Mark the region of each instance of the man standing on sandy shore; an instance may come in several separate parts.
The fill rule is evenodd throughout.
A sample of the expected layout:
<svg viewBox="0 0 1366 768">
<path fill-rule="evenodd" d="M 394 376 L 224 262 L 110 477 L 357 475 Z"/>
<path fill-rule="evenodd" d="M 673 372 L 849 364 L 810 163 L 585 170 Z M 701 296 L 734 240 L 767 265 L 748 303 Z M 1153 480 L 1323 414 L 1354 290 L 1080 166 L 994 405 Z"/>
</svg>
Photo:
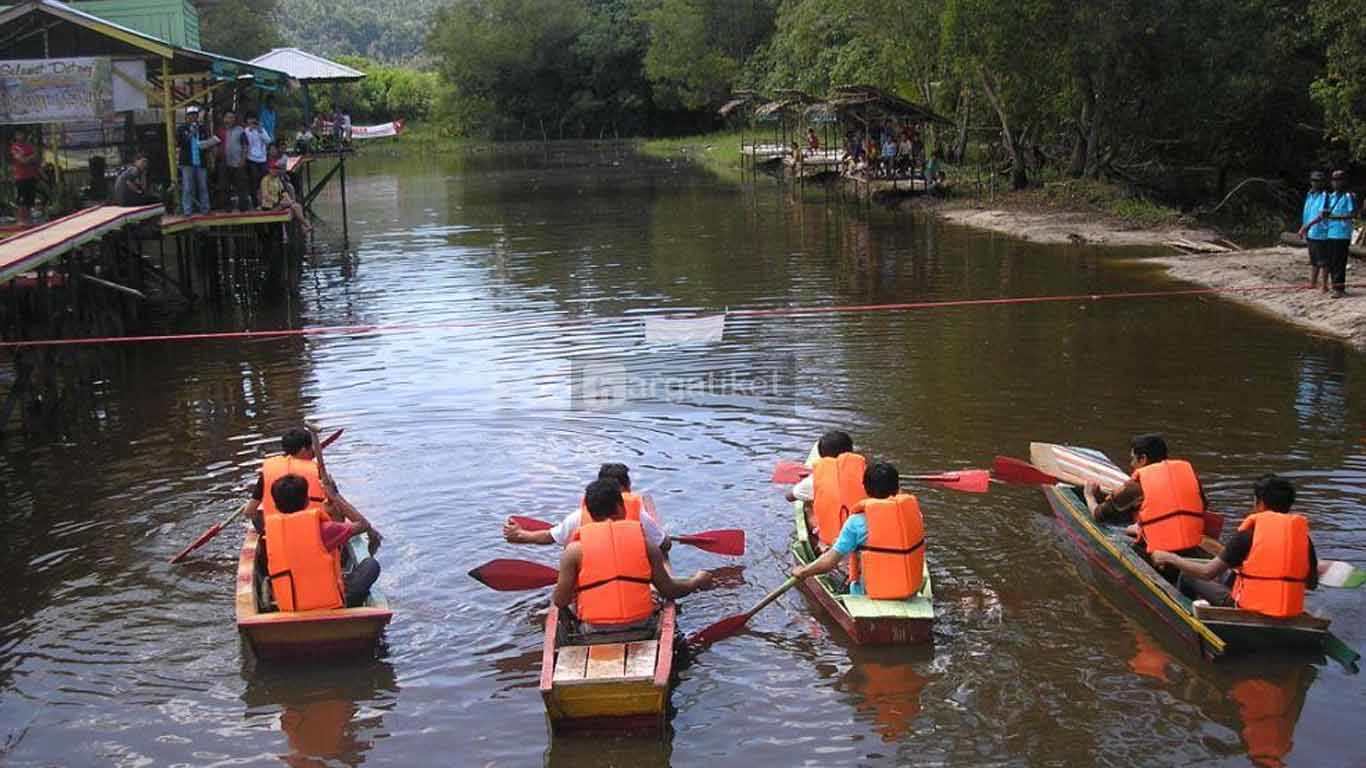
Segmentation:
<svg viewBox="0 0 1366 768">
<path fill-rule="evenodd" d="M 1346 271 L 1354 222 L 1357 212 L 1357 203 L 1353 193 L 1348 190 L 1346 171 L 1333 170 L 1331 177 L 1331 189 L 1327 196 L 1323 216 L 1327 231 L 1326 237 L 1328 273 L 1331 277 L 1334 298 L 1345 296 Z"/>
<path fill-rule="evenodd" d="M 1319 275 L 1323 274 L 1323 288 L 1325 292 L 1329 290 L 1325 248 L 1327 226 L 1320 220 L 1326 204 L 1325 177 L 1321 171 L 1313 171 L 1310 176 L 1311 189 L 1306 196 L 1302 212 L 1302 226 L 1299 231 L 1299 236 L 1307 241 L 1311 273 L 1311 288 L 1317 288 L 1319 284 Z"/>
</svg>

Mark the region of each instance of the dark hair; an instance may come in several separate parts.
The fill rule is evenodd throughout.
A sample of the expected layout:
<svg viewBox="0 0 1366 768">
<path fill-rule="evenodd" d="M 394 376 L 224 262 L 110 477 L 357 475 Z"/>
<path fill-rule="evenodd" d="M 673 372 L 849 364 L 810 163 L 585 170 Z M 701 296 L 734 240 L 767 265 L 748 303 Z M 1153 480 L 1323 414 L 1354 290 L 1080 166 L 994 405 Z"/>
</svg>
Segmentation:
<svg viewBox="0 0 1366 768">
<path fill-rule="evenodd" d="M 288 430 L 281 436 L 281 447 L 283 452 L 288 455 L 294 455 L 304 448 L 308 448 L 312 446 L 312 434 L 307 430 L 300 427 L 296 427 Z"/>
<path fill-rule="evenodd" d="M 822 435 L 818 442 L 818 452 L 821 457 L 834 457 L 853 450 L 853 441 L 849 434 L 840 430 L 829 430 Z"/>
<path fill-rule="evenodd" d="M 863 481 L 865 490 L 871 497 L 880 499 L 892 496 L 899 490 L 899 475 L 895 466 L 889 463 L 880 462 L 871 465 L 865 470 Z"/>
<path fill-rule="evenodd" d="M 608 479 L 615 480 L 623 492 L 629 492 L 631 488 L 631 483 L 629 475 L 629 469 L 626 464 L 618 463 L 603 463 L 600 468 L 597 477 L 599 480 Z"/>
<path fill-rule="evenodd" d="M 258 114 L 254 111 L 248 111 L 243 114 L 244 120 L 249 120 L 258 119 Z"/>
<path fill-rule="evenodd" d="M 617 481 L 612 479 L 600 479 L 592 482 L 586 487 L 584 495 L 584 504 L 591 518 L 595 521 L 603 521 L 611 519 L 622 506 L 621 488 Z"/>
<path fill-rule="evenodd" d="M 272 497 L 279 512 L 288 514 L 302 510 L 308 505 L 308 483 L 306 479 L 298 475 L 289 474 L 281 477 L 272 484 L 270 491 Z"/>
<path fill-rule="evenodd" d="M 1137 435 L 1131 439 L 1131 450 L 1135 457 L 1144 456 L 1149 464 L 1164 461 L 1168 458 L 1168 448 L 1165 440 L 1162 435 L 1155 433 Z"/>
<path fill-rule="evenodd" d="M 1253 491 L 1255 500 L 1259 501 L 1267 508 L 1275 512 L 1288 513 L 1295 500 L 1296 496 L 1294 485 L 1287 479 L 1274 474 L 1264 474 L 1254 484 Z"/>
</svg>

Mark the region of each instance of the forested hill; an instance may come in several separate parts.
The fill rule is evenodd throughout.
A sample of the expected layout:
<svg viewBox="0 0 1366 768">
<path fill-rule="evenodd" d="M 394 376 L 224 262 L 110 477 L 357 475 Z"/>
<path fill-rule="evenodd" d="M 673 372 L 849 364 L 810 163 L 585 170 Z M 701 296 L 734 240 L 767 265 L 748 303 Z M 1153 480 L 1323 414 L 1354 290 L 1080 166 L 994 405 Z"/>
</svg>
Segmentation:
<svg viewBox="0 0 1366 768">
<path fill-rule="evenodd" d="M 420 59 L 433 12 L 445 0 L 278 0 L 281 34 L 292 45 L 326 56 L 357 55 L 388 63 L 408 63 Z"/>
</svg>

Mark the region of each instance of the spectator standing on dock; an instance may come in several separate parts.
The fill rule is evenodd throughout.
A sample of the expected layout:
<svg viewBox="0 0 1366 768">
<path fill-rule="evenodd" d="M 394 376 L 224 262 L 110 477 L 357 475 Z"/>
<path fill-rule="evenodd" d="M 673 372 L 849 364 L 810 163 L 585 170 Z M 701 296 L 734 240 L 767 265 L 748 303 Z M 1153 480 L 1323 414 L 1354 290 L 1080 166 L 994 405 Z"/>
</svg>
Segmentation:
<svg viewBox="0 0 1366 768">
<path fill-rule="evenodd" d="M 207 127 L 200 122 L 200 107 L 192 105 L 187 108 L 187 122 L 178 129 L 177 138 L 181 184 L 182 212 L 186 217 L 198 213 L 208 213 L 210 209 L 207 172 L 208 151 L 217 144 L 217 139 L 211 136 Z"/>
<path fill-rule="evenodd" d="M 157 202 L 157 198 L 147 193 L 146 172 L 149 160 L 144 152 L 138 152 L 133 162 L 120 172 L 114 184 L 113 199 L 115 205 L 129 207 L 145 205 Z"/>
<path fill-rule="evenodd" d="M 261 128 L 274 140 L 277 135 L 276 131 L 277 127 L 277 113 L 274 108 L 273 95 L 266 95 L 266 96 L 259 110 L 259 120 Z"/>
<path fill-rule="evenodd" d="M 821 149 L 821 143 L 814 129 L 809 127 L 807 134 L 807 148 L 814 153 Z"/>
<path fill-rule="evenodd" d="M 25 226 L 32 224 L 32 211 L 36 198 L 36 192 L 40 169 L 40 155 L 36 147 L 28 141 L 28 133 L 23 127 L 16 129 L 9 148 L 9 154 L 17 196 L 16 207 L 16 217 L 18 225 Z"/>
<path fill-rule="evenodd" d="M 254 207 L 253 195 L 246 165 L 246 157 L 248 144 L 244 128 L 237 124 L 235 112 L 229 111 L 223 114 L 223 126 L 218 129 L 219 146 L 218 185 L 224 208 L 232 208 L 232 197 L 236 198 L 236 210 L 246 211 Z"/>
<path fill-rule="evenodd" d="M 1327 269 L 1332 282 L 1333 298 L 1339 298 L 1345 296 L 1346 270 L 1353 231 L 1353 222 L 1357 214 L 1357 202 L 1355 196 L 1346 188 L 1347 180 L 1346 172 L 1339 169 L 1331 173 L 1331 190 L 1327 193 L 1323 216 L 1326 225 Z"/>
<path fill-rule="evenodd" d="M 247 161 L 252 189 L 259 189 L 262 181 L 268 174 L 267 164 L 269 147 L 274 140 L 271 134 L 265 131 L 256 115 L 249 112 L 246 117 L 247 125 L 245 132 L 247 143 Z"/>
<path fill-rule="evenodd" d="M 1329 291 L 1325 246 L 1327 226 L 1319 219 L 1326 205 L 1325 176 L 1321 171 L 1313 171 L 1310 176 L 1311 187 L 1306 196 L 1302 212 L 1302 225 L 1298 234 L 1307 241 L 1311 270 L 1311 288 L 1318 288 L 1320 272 L 1323 272 L 1323 291 Z"/>
</svg>

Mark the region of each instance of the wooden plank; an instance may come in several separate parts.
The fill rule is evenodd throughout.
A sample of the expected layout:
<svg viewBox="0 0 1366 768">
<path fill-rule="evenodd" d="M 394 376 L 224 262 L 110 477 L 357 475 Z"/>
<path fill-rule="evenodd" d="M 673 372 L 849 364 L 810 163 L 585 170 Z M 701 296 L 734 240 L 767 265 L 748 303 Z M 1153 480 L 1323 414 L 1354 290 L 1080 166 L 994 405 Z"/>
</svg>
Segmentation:
<svg viewBox="0 0 1366 768">
<path fill-rule="evenodd" d="M 626 653 L 625 644 L 617 643 L 588 646 L 588 652 L 587 665 L 584 677 L 589 680 L 617 679 L 624 675 Z"/>
<path fill-rule="evenodd" d="M 1242 624 L 1252 626 L 1314 630 L 1326 630 L 1331 624 L 1330 620 L 1306 613 L 1294 617 L 1284 618 L 1274 617 L 1230 607 L 1207 606 L 1195 605 L 1195 612 L 1197 617 L 1205 621 Z"/>
<path fill-rule="evenodd" d="M 648 678 L 653 677 L 658 648 L 658 642 L 654 640 L 629 643 L 626 647 L 626 655 L 624 675 L 629 678 L 641 677 Z"/>
<path fill-rule="evenodd" d="M 559 649 L 555 666 L 554 681 L 559 682 L 582 680 L 585 676 L 586 667 L 588 658 L 588 648 L 584 646 L 566 646 Z"/>
</svg>

